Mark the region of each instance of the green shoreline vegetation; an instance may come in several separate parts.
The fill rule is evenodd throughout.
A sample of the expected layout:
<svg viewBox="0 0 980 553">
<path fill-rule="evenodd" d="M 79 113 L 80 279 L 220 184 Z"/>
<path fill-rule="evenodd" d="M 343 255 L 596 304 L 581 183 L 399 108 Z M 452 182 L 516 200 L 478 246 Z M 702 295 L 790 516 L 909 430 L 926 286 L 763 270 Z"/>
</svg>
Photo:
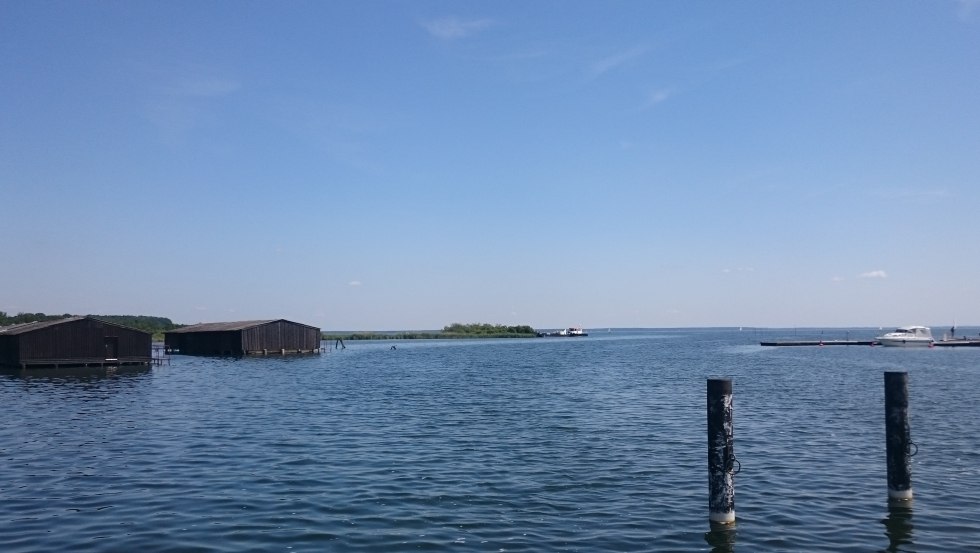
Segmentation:
<svg viewBox="0 0 980 553">
<path fill-rule="evenodd" d="M 162 341 L 166 332 L 186 325 L 174 324 L 169 318 L 138 315 L 87 315 L 106 322 L 140 330 L 151 333 L 153 341 Z M 58 320 L 75 316 L 70 314 L 56 315 L 47 315 L 43 313 L 19 313 L 12 316 L 0 310 L 0 327 L 33 322 Z"/>
<path fill-rule="evenodd" d="M 509 326 L 496 324 L 478 323 L 467 324 L 453 323 L 438 331 L 356 332 L 347 334 L 321 333 L 323 340 L 367 340 L 448 339 L 500 338 L 524 338 L 537 336 L 536 330 L 528 325 Z M 169 318 L 139 315 L 88 315 L 94 318 L 151 333 L 154 341 L 162 341 L 165 332 L 186 326 L 173 323 Z M 72 314 L 54 315 L 47 315 L 43 313 L 19 313 L 12 316 L 0 310 L 0 327 L 31 322 L 56 320 L 72 317 Z"/>
<path fill-rule="evenodd" d="M 524 338 L 537 336 L 535 329 L 527 325 L 510 326 L 481 323 L 466 324 L 454 323 L 437 332 L 411 331 L 385 332 L 357 332 L 346 334 L 322 333 L 323 339 L 328 341 L 335 340 L 378 340 L 437 339 L 507 338 Z"/>
</svg>

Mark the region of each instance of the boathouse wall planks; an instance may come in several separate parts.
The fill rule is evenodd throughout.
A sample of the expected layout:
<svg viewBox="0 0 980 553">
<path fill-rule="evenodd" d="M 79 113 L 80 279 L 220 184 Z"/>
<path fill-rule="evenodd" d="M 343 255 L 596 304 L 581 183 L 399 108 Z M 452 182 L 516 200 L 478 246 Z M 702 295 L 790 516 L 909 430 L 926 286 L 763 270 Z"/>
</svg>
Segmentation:
<svg viewBox="0 0 980 553">
<path fill-rule="evenodd" d="M 320 329 L 315 327 L 282 319 L 197 324 L 167 332 L 165 336 L 165 345 L 168 352 L 192 355 L 245 355 L 291 353 L 319 353 L 321 336 Z"/>
<path fill-rule="evenodd" d="M 0 365 L 24 368 L 43 366 L 61 367 L 71 366 L 147 364 L 151 361 L 152 335 L 146 332 L 86 316 L 76 316 L 58 320 L 34 322 L 0 328 Z"/>
</svg>

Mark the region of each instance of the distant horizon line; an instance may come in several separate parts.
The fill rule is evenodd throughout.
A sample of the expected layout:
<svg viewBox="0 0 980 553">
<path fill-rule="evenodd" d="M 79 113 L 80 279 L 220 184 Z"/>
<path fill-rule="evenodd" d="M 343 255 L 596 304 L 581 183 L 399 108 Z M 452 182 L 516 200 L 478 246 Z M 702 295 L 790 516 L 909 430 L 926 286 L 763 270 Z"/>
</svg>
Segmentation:
<svg viewBox="0 0 980 553">
<path fill-rule="evenodd" d="M 583 326 L 582 329 L 595 331 L 610 330 L 624 331 L 631 330 L 732 330 L 740 329 L 743 331 L 756 330 L 881 330 L 894 328 L 907 325 L 847 325 L 843 326 L 823 325 L 801 325 L 779 326 L 757 325 L 692 325 L 670 326 Z M 376 330 L 363 328 L 354 330 L 346 329 L 325 329 L 314 324 L 302 323 L 315 326 L 325 333 L 434 333 L 443 332 L 442 328 L 430 329 L 409 328 Z M 166 318 L 176 325 L 183 326 L 189 326 L 197 324 L 219 322 L 235 322 L 226 320 L 222 321 L 201 321 L 190 323 L 177 322 L 170 318 L 156 315 L 97 315 L 89 314 L 84 316 L 114 316 Z M 980 328 L 980 323 L 968 324 L 954 323 L 948 326 L 944 324 L 924 324 L 932 329 L 957 328 Z M 569 327 L 563 326 L 542 326 L 526 325 L 538 330 L 558 330 Z M 14 314 L 0 310 L 10 317 L 22 314 L 46 314 L 42 312 L 35 313 L 20 311 Z M 268 318 L 246 319 L 249 320 L 285 320 L 284 316 Z M 64 314 L 51 313 L 46 315 L 60 316 Z"/>
<path fill-rule="evenodd" d="M 804 325 L 794 326 L 773 326 L 718 325 L 714 326 L 633 326 L 626 327 L 608 326 L 583 326 L 582 329 L 599 331 L 606 330 L 618 331 L 629 330 L 740 330 L 744 331 L 755 330 L 879 330 L 895 328 L 903 325 L 882 326 L 878 325 L 842 326 Z M 321 328 L 321 332 L 348 333 L 387 333 L 410 332 L 442 332 L 442 329 L 424 329 L 412 328 L 379 330 L 375 329 L 327 329 Z M 954 328 L 980 328 L 980 324 L 957 324 Z M 537 327 L 530 325 L 536 330 L 559 330 L 567 327 Z M 946 325 L 923 325 L 933 329 L 944 328 Z"/>
</svg>

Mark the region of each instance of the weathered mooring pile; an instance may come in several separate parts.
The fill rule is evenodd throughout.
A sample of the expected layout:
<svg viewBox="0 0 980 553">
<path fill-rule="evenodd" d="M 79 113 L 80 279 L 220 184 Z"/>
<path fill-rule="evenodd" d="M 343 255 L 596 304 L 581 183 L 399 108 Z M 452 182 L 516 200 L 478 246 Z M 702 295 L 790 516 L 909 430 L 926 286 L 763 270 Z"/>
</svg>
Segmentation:
<svg viewBox="0 0 980 553">
<path fill-rule="evenodd" d="M 707 425 L 709 498 L 709 522 L 713 524 L 730 525 L 736 523 L 734 477 L 740 470 L 741 466 L 734 453 L 733 398 L 733 387 L 731 378 L 709 378 L 707 382 Z M 885 433 L 887 468 L 887 488 L 889 501 L 908 502 L 913 496 L 911 481 L 911 458 L 917 451 L 917 447 L 911 439 L 908 412 L 909 403 L 908 372 L 884 372 L 885 404 Z"/>
</svg>

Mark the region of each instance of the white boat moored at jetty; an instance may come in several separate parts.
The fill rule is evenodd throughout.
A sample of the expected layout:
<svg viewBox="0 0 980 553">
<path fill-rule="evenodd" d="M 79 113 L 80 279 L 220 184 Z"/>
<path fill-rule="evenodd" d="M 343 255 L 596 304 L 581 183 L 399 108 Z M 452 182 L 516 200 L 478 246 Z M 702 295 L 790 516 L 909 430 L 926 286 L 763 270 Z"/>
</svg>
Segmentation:
<svg viewBox="0 0 980 553">
<path fill-rule="evenodd" d="M 568 327 L 570 328 L 561 329 L 551 332 L 539 332 L 537 336 L 541 337 L 555 336 L 570 337 L 583 337 L 588 335 L 582 327 Z"/>
<path fill-rule="evenodd" d="M 929 327 L 921 326 L 904 326 L 874 339 L 883 346 L 912 347 L 928 347 L 933 345 L 934 341 Z"/>
</svg>

